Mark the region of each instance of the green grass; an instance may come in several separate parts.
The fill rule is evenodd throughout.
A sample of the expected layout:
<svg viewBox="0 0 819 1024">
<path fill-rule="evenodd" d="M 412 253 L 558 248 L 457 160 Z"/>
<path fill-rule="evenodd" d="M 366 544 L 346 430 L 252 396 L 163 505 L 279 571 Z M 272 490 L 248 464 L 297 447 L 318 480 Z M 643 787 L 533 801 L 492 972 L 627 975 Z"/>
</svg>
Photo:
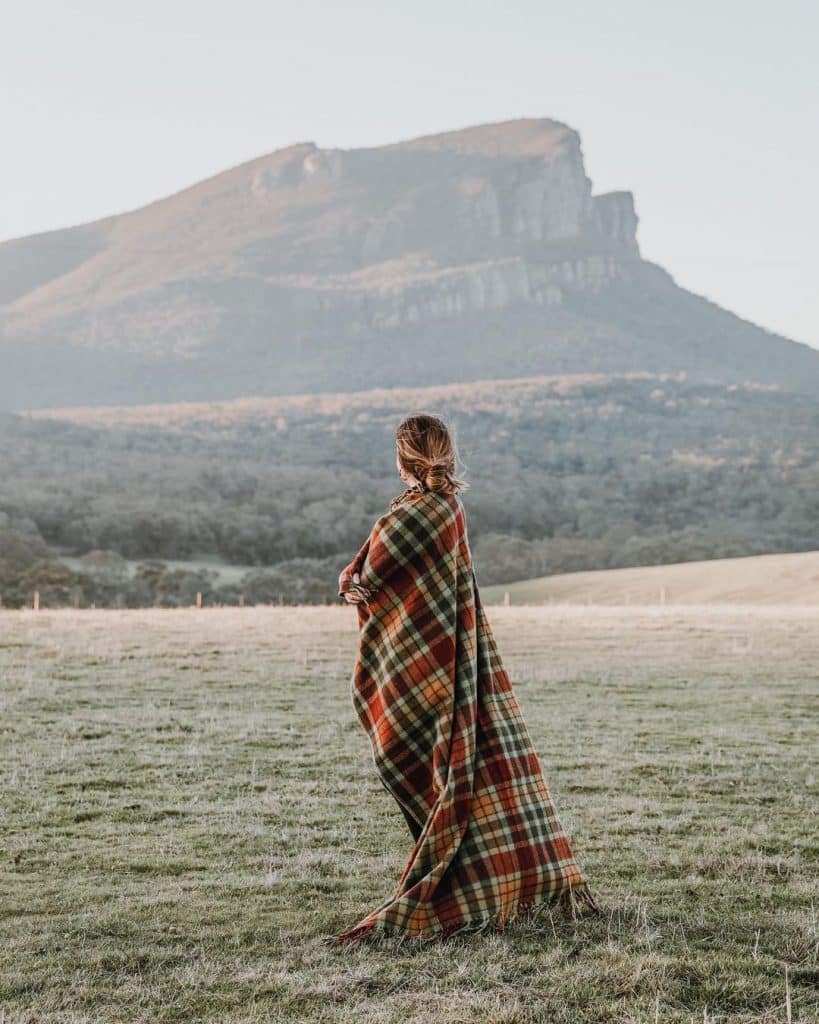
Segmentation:
<svg viewBox="0 0 819 1024">
<path fill-rule="evenodd" d="M 390 895 L 413 843 L 400 812 L 375 776 L 368 742 L 351 710 L 350 678 L 357 639 L 352 608 L 0 613 L 0 793 L 0 1022 L 176 1021 L 467 1022 L 766 1022 L 819 1020 L 816 798 L 818 733 L 819 621 L 815 608 L 493 608 L 489 614 L 556 801 L 604 913 L 574 922 L 547 914 L 510 924 L 505 933 L 465 935 L 428 948 L 401 941 L 332 948 L 322 938 L 349 926 Z"/>
<path fill-rule="evenodd" d="M 170 570 L 185 570 L 191 572 L 210 572 L 215 574 L 217 583 L 221 585 L 238 584 L 244 575 L 251 571 L 258 570 L 259 566 L 233 564 L 216 557 L 206 557 L 187 559 L 172 559 L 161 557 L 153 559 L 148 557 L 139 559 L 124 559 L 122 564 L 129 578 L 133 578 L 139 565 L 155 560 L 161 562 Z M 82 557 L 64 555 L 57 552 L 58 560 L 75 571 L 82 572 L 86 570 L 86 563 Z"/>
</svg>

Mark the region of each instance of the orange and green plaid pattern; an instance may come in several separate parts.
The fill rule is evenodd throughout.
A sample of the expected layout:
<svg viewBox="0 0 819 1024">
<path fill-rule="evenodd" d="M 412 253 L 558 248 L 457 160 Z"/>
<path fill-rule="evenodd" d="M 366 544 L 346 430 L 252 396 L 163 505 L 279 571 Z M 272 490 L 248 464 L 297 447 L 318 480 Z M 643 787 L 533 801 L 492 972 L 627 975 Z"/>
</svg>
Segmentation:
<svg viewBox="0 0 819 1024">
<path fill-rule="evenodd" d="M 485 614 L 472 565 L 464 507 L 458 495 L 409 489 L 377 520 L 365 544 L 339 577 L 339 595 L 355 589 L 367 600 L 357 605 L 361 642 L 352 680 L 353 707 L 371 742 L 374 763 L 381 780 L 402 811 L 416 841 L 392 896 L 350 929 L 330 938 L 340 943 L 376 934 L 435 939 L 461 931 L 503 926 L 507 920 L 542 903 L 557 901 L 565 908 L 583 904 L 594 910 L 594 900 L 559 821 L 537 756 Z"/>
</svg>

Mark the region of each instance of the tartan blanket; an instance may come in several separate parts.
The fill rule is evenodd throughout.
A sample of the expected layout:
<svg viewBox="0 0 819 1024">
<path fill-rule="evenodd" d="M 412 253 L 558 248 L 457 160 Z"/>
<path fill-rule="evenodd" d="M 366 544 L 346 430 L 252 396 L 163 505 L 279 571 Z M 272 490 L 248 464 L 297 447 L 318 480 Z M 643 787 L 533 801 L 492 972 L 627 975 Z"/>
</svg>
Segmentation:
<svg viewBox="0 0 819 1024">
<path fill-rule="evenodd" d="M 415 841 L 393 895 L 351 928 L 328 939 L 335 944 L 374 935 L 398 935 L 437 940 L 457 932 L 503 927 L 507 921 L 539 906 L 556 902 L 565 910 L 598 909 L 558 817 L 537 756 L 482 605 L 471 558 L 464 507 L 458 494 L 409 489 L 392 500 L 390 510 L 376 521 L 367 540 L 339 578 L 339 597 L 352 588 L 367 600 L 357 605 L 360 639 L 351 685 L 354 710 L 369 738 L 377 774 L 400 808 Z"/>
</svg>

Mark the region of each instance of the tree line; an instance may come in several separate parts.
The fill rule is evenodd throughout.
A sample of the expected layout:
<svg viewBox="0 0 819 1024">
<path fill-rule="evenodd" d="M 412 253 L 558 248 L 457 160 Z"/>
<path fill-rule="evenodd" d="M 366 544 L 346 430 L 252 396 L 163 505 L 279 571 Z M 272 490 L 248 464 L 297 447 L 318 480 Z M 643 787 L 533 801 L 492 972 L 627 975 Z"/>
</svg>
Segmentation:
<svg viewBox="0 0 819 1024">
<path fill-rule="evenodd" d="M 401 486 L 394 467 L 394 428 L 408 409 L 400 392 L 323 402 L 271 402 L 270 410 L 177 420 L 96 426 L 7 415 L 0 422 L 0 596 L 7 607 L 30 603 L 36 589 L 43 605 L 122 606 L 192 604 L 199 593 L 204 603 L 334 602 L 337 576 Z M 819 401 L 775 390 L 692 382 L 680 375 L 462 385 L 435 394 L 434 408 L 454 427 L 470 487 L 463 495 L 479 583 L 491 584 L 550 573 L 818 548 L 819 539 Z M 242 567 L 226 578 L 221 563 Z"/>
</svg>

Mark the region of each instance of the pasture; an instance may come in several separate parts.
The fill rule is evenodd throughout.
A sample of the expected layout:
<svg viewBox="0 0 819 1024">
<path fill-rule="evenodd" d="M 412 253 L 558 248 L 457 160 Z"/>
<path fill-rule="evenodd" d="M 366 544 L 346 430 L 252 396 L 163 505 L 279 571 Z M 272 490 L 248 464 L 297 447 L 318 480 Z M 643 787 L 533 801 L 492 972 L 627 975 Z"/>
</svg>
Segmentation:
<svg viewBox="0 0 819 1024">
<path fill-rule="evenodd" d="M 503 603 L 507 595 L 512 604 L 546 604 L 637 605 L 666 604 L 701 605 L 748 603 L 752 604 L 819 605 L 819 551 L 802 551 L 793 553 L 779 553 L 568 573 L 560 573 L 482 588 L 486 604 Z"/>
<path fill-rule="evenodd" d="M 819 608 L 805 606 L 491 607 L 490 619 L 561 815 L 603 912 L 574 922 L 546 913 L 510 924 L 504 933 L 473 934 L 426 947 L 398 941 L 330 949 L 322 937 L 350 925 L 390 895 L 413 843 L 400 812 L 375 775 L 369 744 L 351 709 L 350 678 L 356 645 L 355 612 L 348 607 L 0 612 L 2 827 L 0 846 L 0 1021 L 11 1022 L 387 1022 L 511 1024 L 526 1022 L 781 1022 L 818 1020 L 817 780 L 819 663 Z"/>
</svg>

